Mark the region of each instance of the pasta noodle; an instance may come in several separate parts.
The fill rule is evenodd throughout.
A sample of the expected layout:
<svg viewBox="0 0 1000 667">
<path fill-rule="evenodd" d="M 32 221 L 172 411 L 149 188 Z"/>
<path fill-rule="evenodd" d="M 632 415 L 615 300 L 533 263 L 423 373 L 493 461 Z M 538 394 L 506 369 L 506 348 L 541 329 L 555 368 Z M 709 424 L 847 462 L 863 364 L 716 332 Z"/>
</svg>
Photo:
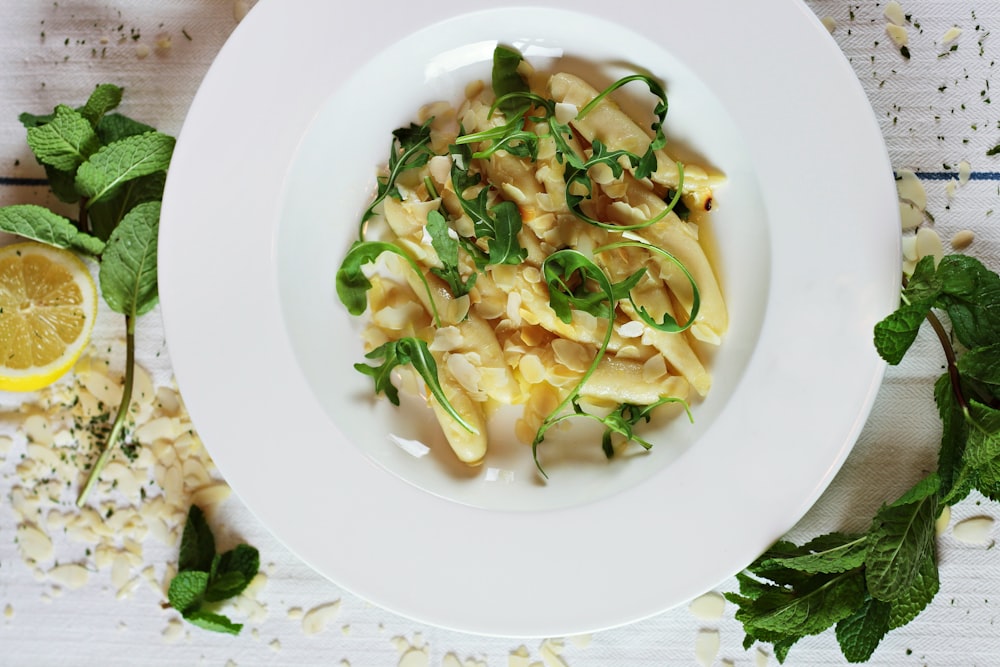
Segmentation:
<svg viewBox="0 0 1000 667">
<path fill-rule="evenodd" d="M 380 178 L 380 193 L 366 214 L 359 239 L 338 275 L 338 294 L 362 287 L 370 317 L 363 339 L 370 357 L 395 340 L 412 339 L 425 345 L 429 360 L 418 354 L 429 389 L 427 397 L 457 458 L 471 466 L 482 462 L 487 450 L 486 425 L 495 405 L 521 405 L 525 408 L 514 429 L 516 436 L 536 448 L 548 427 L 573 414 L 589 413 L 626 440 L 648 444 L 630 431 L 655 405 L 706 396 L 712 379 L 699 354 L 699 344 L 719 345 L 729 322 L 720 284 L 699 237 L 698 222 L 705 218 L 722 177 L 700 166 L 677 162 L 668 153 L 657 124 L 649 134 L 611 99 L 577 76 L 561 72 L 545 79 L 520 60 L 516 71 L 525 87 L 498 97 L 494 87 L 471 84 L 459 106 L 439 102 L 421 109 L 418 124 L 396 131 L 393 158 Z M 361 276 L 356 266 L 378 255 L 380 262 Z M 367 242 L 377 228 L 382 245 Z"/>
</svg>

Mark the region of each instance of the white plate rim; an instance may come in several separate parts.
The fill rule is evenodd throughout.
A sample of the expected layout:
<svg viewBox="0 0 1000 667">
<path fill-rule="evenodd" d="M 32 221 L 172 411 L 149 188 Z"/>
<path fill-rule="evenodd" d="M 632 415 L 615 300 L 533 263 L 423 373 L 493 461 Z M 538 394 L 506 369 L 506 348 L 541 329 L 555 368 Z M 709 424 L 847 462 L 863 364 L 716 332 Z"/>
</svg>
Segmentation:
<svg viewBox="0 0 1000 667">
<path fill-rule="evenodd" d="M 811 243 L 798 258 L 776 249 L 771 279 L 773 302 L 799 299 L 798 307 L 767 311 L 759 350 L 745 372 L 741 398 L 721 417 L 726 429 L 742 428 L 756 448 L 696 448 L 676 464 L 669 494 L 648 484 L 586 507 L 531 514 L 488 512 L 442 500 L 405 484 L 381 484 L 385 473 L 353 448 L 344 447 L 339 469 L 323 475 L 327 482 L 273 490 L 267 482 L 273 466 L 296 465 L 280 458 L 283 439 L 315 437 L 329 428 L 322 411 L 302 385 L 280 321 L 274 266 L 274 223 L 283 189 L 279 178 L 255 165 L 287 166 L 310 119 L 342 74 L 321 67 L 333 26 L 379 21 L 378 39 L 385 45 L 427 24 L 469 11 L 467 3 L 445 0 L 414 14 L 398 1 L 348 9 L 315 0 L 262 0 L 236 30 L 206 75 L 181 131 L 165 193 L 159 244 L 160 296 L 170 355 L 180 389 L 199 432 L 229 483 L 267 528 L 314 568 L 358 595 L 416 620 L 463 631 L 506 636 L 554 636 L 593 631 L 642 619 L 695 596 L 734 573 L 800 519 L 830 482 L 860 433 L 885 369 L 871 346 L 871 325 L 894 307 L 898 294 L 898 214 L 889 163 L 879 129 L 856 76 L 823 26 L 800 0 L 748 5 L 717 0 L 671 7 L 673 48 L 757 135 L 750 138 L 763 172 L 781 173 L 787 190 L 763 182 L 768 210 L 774 220 L 809 219 L 830 237 L 782 224 L 777 246 Z M 625 18 L 615 7 L 591 0 L 537 3 L 592 14 L 655 39 L 657 27 L 643 16 L 667 13 L 643 1 Z M 813 332 L 817 322 L 849 336 L 851 343 L 826 356 L 789 331 Z M 857 321 L 834 322 L 824 310 L 823 299 L 846 299 L 857 301 Z M 641 534 L 627 518 L 651 504 L 665 514 L 662 524 Z M 837 218 L 837 205 L 865 212 L 867 228 Z M 796 389 L 815 383 L 818 373 L 835 392 L 806 393 Z M 364 60 L 363 53 L 347 52 L 336 63 L 346 71 Z M 763 141 L 781 136 L 807 138 L 764 149 Z M 784 412 L 790 397 L 774 395 L 779 384 L 794 397 L 795 415 Z M 381 21 L 394 6 L 408 21 Z M 788 447 L 805 433 L 813 449 Z M 713 483 L 689 472 L 717 469 Z M 828 149 L 821 166 L 814 166 L 816 147 Z M 778 72 L 772 77 L 745 76 L 747 71 Z M 725 55 L 742 54 L 739 66 Z"/>
</svg>

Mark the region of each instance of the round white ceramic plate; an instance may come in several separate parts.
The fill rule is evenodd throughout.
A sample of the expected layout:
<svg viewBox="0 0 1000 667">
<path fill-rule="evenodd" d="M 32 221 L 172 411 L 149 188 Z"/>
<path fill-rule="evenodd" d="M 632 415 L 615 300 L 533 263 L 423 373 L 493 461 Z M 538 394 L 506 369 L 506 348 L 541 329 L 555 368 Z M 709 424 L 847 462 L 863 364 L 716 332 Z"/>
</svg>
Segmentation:
<svg viewBox="0 0 1000 667">
<path fill-rule="evenodd" d="M 821 24 L 800 2 L 632 4 L 562 0 L 484 11 L 453 0 L 416 7 L 400 1 L 343 5 L 313 0 L 262 0 L 233 34 L 204 80 L 178 140 L 165 195 L 159 248 L 160 290 L 171 358 L 193 420 L 216 463 L 239 496 L 287 546 L 331 580 L 379 605 L 428 623 L 478 633 L 518 636 L 566 635 L 628 623 L 684 602 L 737 572 L 796 522 L 833 478 L 863 425 L 884 371 L 871 343 L 872 326 L 892 309 L 898 296 L 899 232 L 894 182 L 877 125 L 855 75 Z M 575 68 L 600 83 L 638 66 L 664 80 L 671 103 L 666 127 L 673 151 L 726 172 L 728 183 L 717 191 L 712 227 L 732 323 L 723 345 L 712 361 L 714 384 L 710 397 L 694 406 L 694 425 L 682 419 L 652 425 L 652 452 L 606 461 L 592 438 L 575 447 L 543 442 L 548 482 L 535 475 L 529 450 L 499 429 L 485 466 L 471 472 L 453 464 L 421 409 L 371 400 L 371 382 L 351 368 L 362 357 L 359 328 L 336 299 L 333 278 L 374 186 L 375 167 L 387 158 L 391 130 L 412 121 L 420 104 L 457 99 L 468 80 L 486 75 L 497 42 L 517 47 L 539 69 Z M 427 441 L 433 453 L 419 459 L 405 452 L 390 436 Z"/>
</svg>

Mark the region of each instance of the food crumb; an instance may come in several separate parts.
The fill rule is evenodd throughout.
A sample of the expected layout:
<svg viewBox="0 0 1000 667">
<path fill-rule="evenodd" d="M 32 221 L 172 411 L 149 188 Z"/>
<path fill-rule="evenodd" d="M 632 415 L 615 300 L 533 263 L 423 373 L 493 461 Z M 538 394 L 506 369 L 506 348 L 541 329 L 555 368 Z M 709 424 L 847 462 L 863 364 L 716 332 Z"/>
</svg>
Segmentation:
<svg viewBox="0 0 1000 667">
<path fill-rule="evenodd" d="M 150 52 L 150 47 L 145 44 L 140 44 L 136 46 L 135 51 L 136 57 L 140 59 L 144 59 L 149 56 Z"/>
<path fill-rule="evenodd" d="M 281 645 L 280 640 L 276 638 L 276 639 L 272 640 L 268 645 L 272 651 L 277 652 L 281 651 Z"/>
<path fill-rule="evenodd" d="M 938 536 L 942 535 L 947 529 L 950 523 L 951 515 L 951 510 L 950 506 L 945 505 L 935 523 L 935 531 Z"/>
<path fill-rule="evenodd" d="M 182 637 L 184 630 L 183 624 L 180 620 L 175 618 L 176 619 L 170 619 L 161 634 L 165 641 L 174 642 Z"/>
<path fill-rule="evenodd" d="M 952 529 L 953 536 L 960 541 L 969 544 L 982 545 L 987 543 L 994 524 L 994 518 L 986 516 L 978 516 L 965 519 L 957 523 Z"/>
<path fill-rule="evenodd" d="M 900 3 L 895 0 L 891 0 L 886 6 L 883 13 L 884 17 L 893 24 L 899 26 L 903 26 L 906 20 L 905 13 Z"/>
<path fill-rule="evenodd" d="M 346 624 L 342 626 L 341 631 L 344 636 L 349 636 L 351 632 L 351 626 L 348 624 Z"/>
<path fill-rule="evenodd" d="M 724 613 L 725 605 L 725 599 L 719 592 L 711 591 L 691 601 L 688 608 L 693 615 L 701 620 L 712 621 L 721 619 Z"/>
<path fill-rule="evenodd" d="M 302 607 L 290 607 L 287 612 L 287 616 L 289 619 L 296 620 L 301 619 L 304 613 Z"/>
<path fill-rule="evenodd" d="M 703 667 L 710 667 L 718 653 L 721 644 L 719 631 L 715 630 L 702 630 L 698 632 L 695 643 L 695 656 L 699 664 Z"/>
<path fill-rule="evenodd" d="M 4 609 L 4 617 L 8 619 L 12 618 L 14 614 L 14 610 L 12 604 L 7 604 Z"/>
<path fill-rule="evenodd" d="M 755 667 L 768 667 L 770 661 L 770 657 L 768 653 L 762 649 L 758 648 L 756 653 L 755 660 Z"/>
<path fill-rule="evenodd" d="M 953 26 L 947 30 L 941 39 L 941 45 L 946 46 L 959 37 L 963 33 L 962 29 L 956 26 Z"/>
<path fill-rule="evenodd" d="M 830 16 L 824 16 L 821 20 L 822 23 L 831 34 L 836 30 L 837 24 L 836 19 Z"/>
<path fill-rule="evenodd" d="M 953 249 L 959 251 L 968 248 L 974 240 L 975 236 L 971 230 L 962 230 L 952 235 L 951 244 Z"/>
<path fill-rule="evenodd" d="M 314 635 L 324 630 L 328 622 L 334 618 L 339 612 L 340 600 L 316 606 L 303 614 L 301 622 L 302 632 L 307 635 Z"/>
</svg>

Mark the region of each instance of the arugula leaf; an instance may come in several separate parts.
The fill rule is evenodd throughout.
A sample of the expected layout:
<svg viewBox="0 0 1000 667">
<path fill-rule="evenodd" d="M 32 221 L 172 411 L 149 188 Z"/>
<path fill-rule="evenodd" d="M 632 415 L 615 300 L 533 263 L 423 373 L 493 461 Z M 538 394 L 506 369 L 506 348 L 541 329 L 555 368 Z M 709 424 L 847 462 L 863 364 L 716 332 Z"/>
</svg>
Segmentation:
<svg viewBox="0 0 1000 667">
<path fill-rule="evenodd" d="M 843 654 L 849 662 L 860 663 L 868 661 L 883 638 L 890 629 L 890 617 L 892 605 L 867 595 L 863 605 L 851 615 L 837 623 L 835 633 Z"/>
<path fill-rule="evenodd" d="M 157 200 L 138 205 L 127 214 L 109 238 L 100 267 L 100 279 L 102 294 L 112 310 L 133 318 L 150 311 L 158 302 L 156 257 L 159 220 L 161 204 Z"/>
<path fill-rule="evenodd" d="M 652 449 L 652 444 L 635 433 L 635 427 L 641 423 L 649 423 L 652 413 L 656 408 L 668 403 L 682 403 L 690 419 L 693 421 L 689 406 L 686 401 L 680 398 L 667 396 L 647 405 L 638 405 L 630 403 L 620 404 L 604 417 L 599 417 L 583 412 L 578 403 L 574 402 L 574 407 L 577 414 L 590 416 L 601 422 L 605 427 L 602 437 L 602 449 L 608 459 L 614 458 L 614 445 L 612 437 L 616 434 L 622 437 L 625 442 L 635 442 L 647 450 Z"/>
<path fill-rule="evenodd" d="M 115 189 L 128 181 L 164 170 L 168 167 L 175 143 L 174 137 L 154 131 L 139 135 L 130 136 L 105 145 L 79 166 L 76 176 L 76 187 L 83 196 L 88 198 L 88 207 L 114 193 Z"/>
<path fill-rule="evenodd" d="M 363 265 L 374 263 L 382 253 L 388 252 L 402 257 L 419 277 L 425 287 L 435 322 L 440 326 L 440 320 L 433 294 L 419 265 L 405 251 L 391 243 L 375 241 L 355 241 L 345 257 L 335 276 L 335 286 L 339 298 L 351 314 L 357 316 L 363 314 L 367 308 L 367 293 L 373 285 L 363 271 Z"/>
<path fill-rule="evenodd" d="M 438 211 L 430 211 L 427 216 L 426 228 L 431 238 L 432 246 L 443 266 L 442 268 L 434 267 L 430 269 L 433 274 L 443 279 L 448 285 L 453 296 L 460 297 L 468 293 L 474 285 L 476 280 L 476 273 L 471 274 L 468 280 L 463 280 L 459 270 L 459 241 L 451 236 L 450 229 L 444 216 Z"/>
<path fill-rule="evenodd" d="M 919 482 L 898 500 L 881 508 L 874 518 L 870 533 L 865 576 L 868 590 L 873 597 L 886 602 L 891 602 L 903 596 L 915 580 L 926 556 L 932 550 L 938 508 L 940 481 L 936 474 L 931 474 Z"/>
<path fill-rule="evenodd" d="M 530 88 L 527 82 L 517 70 L 522 60 L 522 55 L 517 51 L 499 44 L 494 50 L 492 72 L 492 88 L 496 99 L 504 98 L 512 93 L 523 93 L 530 92 Z M 498 106 L 503 113 L 509 118 L 524 113 L 530 106 L 529 102 L 519 100 L 515 98 L 509 98 L 505 101 L 501 101 Z"/>
<path fill-rule="evenodd" d="M 365 355 L 367 359 L 383 359 L 382 363 L 376 366 L 360 363 L 353 365 L 357 371 L 374 378 L 376 394 L 383 392 L 393 405 L 399 405 L 398 391 L 391 381 L 391 371 L 397 366 L 409 364 L 420 375 L 438 403 L 451 417 L 470 433 L 477 434 L 478 430 L 467 422 L 455 409 L 446 396 L 439 380 L 436 362 L 431 354 L 425 341 L 410 337 L 406 337 L 385 343 Z"/>
<path fill-rule="evenodd" d="M 453 157 L 451 175 L 456 194 L 463 210 L 473 222 L 476 238 L 487 240 L 488 264 L 520 264 L 527 255 L 527 250 L 521 247 L 518 237 L 523 225 L 519 209 L 513 202 L 501 201 L 491 208 L 488 204 L 489 188 L 483 186 L 472 199 L 465 199 L 465 191 L 479 184 L 480 179 L 479 175 L 470 173 L 468 169 L 472 159 L 470 150 L 467 146 L 455 144 L 451 148 Z"/>
<path fill-rule="evenodd" d="M 99 141 L 90 122 L 78 112 L 65 105 L 56 106 L 54 115 L 49 122 L 31 127 L 27 131 L 28 143 L 39 162 L 63 171 L 73 171 L 99 149 Z"/>
<path fill-rule="evenodd" d="M 0 230 L 60 248 L 70 248 L 79 250 L 93 256 L 99 256 L 106 246 L 100 239 L 82 232 L 69 220 L 44 207 L 30 204 L 0 206 Z"/>
<path fill-rule="evenodd" d="M 395 184 L 400 174 L 411 169 L 423 167 L 433 155 L 430 145 L 430 125 L 434 118 L 429 118 L 421 125 L 411 124 L 407 127 L 398 128 L 394 132 L 388 160 L 388 176 L 377 178 L 377 194 L 362 215 L 359 231 L 359 240 L 364 240 L 364 230 L 365 222 L 375 215 L 375 209 L 388 195 L 396 198 L 400 196 Z"/>
</svg>

